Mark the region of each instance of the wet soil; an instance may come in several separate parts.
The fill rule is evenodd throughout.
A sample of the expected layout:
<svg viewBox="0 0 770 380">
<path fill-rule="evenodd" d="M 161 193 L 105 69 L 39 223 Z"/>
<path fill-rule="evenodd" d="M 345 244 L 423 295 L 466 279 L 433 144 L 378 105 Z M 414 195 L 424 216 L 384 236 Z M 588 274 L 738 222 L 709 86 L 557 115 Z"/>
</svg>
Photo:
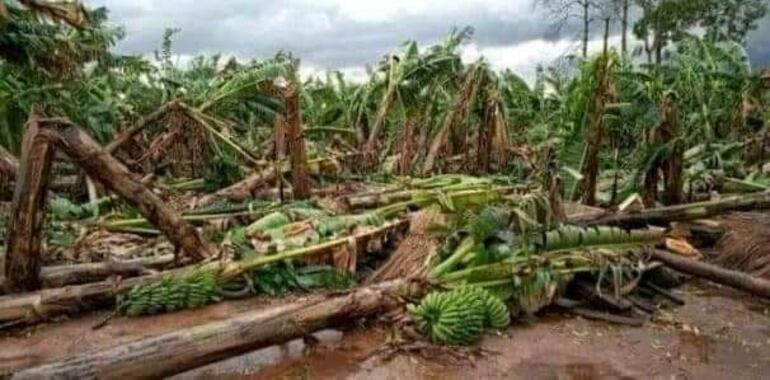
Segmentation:
<svg viewBox="0 0 770 380">
<path fill-rule="evenodd" d="M 182 374 L 177 378 L 233 377 L 255 379 L 469 379 L 624 379 L 641 378 L 682 379 L 767 378 L 770 374 L 770 318 L 767 305 L 735 292 L 707 285 L 690 285 L 678 292 L 687 301 L 686 305 L 675 309 L 661 310 L 655 318 L 640 328 L 620 326 L 568 316 L 551 310 L 531 321 L 520 322 L 502 333 L 485 337 L 476 349 L 448 354 L 444 352 L 427 350 L 422 353 L 393 351 L 388 344 L 390 333 L 386 328 L 359 328 L 345 333 L 325 332 L 319 343 L 312 346 L 296 341 L 282 347 L 274 347 Z"/>
<path fill-rule="evenodd" d="M 329 330 L 319 332 L 310 337 L 271 347 L 209 365 L 175 376 L 176 379 L 204 378 L 289 379 L 464 379 L 472 378 L 581 379 L 653 378 L 678 379 L 768 378 L 770 372 L 770 305 L 729 290 L 705 284 L 691 284 L 676 292 L 687 301 L 685 306 L 660 311 L 655 318 L 639 328 L 613 325 L 566 315 L 562 312 L 547 311 L 534 320 L 519 322 L 502 333 L 488 335 L 474 349 L 451 351 L 434 349 L 406 350 L 390 344 L 393 334 L 387 327 L 356 327 L 344 332 Z M 223 318 L 242 311 L 265 306 L 268 301 L 253 299 L 209 306 L 203 309 L 147 318 L 114 320 L 99 330 L 90 330 L 105 314 L 96 314 L 67 322 L 40 326 L 20 334 L 0 338 L 0 371 L 33 365 L 85 350 L 114 345 L 121 342 Z"/>
</svg>

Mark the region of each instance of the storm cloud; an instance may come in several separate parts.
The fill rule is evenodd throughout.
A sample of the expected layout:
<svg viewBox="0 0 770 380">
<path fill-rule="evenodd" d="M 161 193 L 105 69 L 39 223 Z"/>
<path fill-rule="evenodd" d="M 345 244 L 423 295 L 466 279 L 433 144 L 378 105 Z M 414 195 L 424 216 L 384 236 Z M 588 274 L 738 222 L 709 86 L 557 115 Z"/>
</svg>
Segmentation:
<svg viewBox="0 0 770 380">
<path fill-rule="evenodd" d="M 483 55 L 497 68 L 511 68 L 530 78 L 535 66 L 576 51 L 579 46 L 579 28 L 571 23 L 560 29 L 554 28 L 544 11 L 532 7 L 531 0 L 485 0 L 481 1 L 401 0 L 382 1 L 304 0 L 273 1 L 269 0 L 92 0 L 89 5 L 109 7 L 111 22 L 124 27 L 128 35 L 116 48 L 121 52 L 135 54 L 150 54 L 160 46 L 161 37 L 165 28 L 180 28 L 181 32 L 175 36 L 173 48 L 175 54 L 185 58 L 201 54 L 220 53 L 241 58 L 262 58 L 271 56 L 280 50 L 291 52 L 302 59 L 303 66 L 312 70 L 337 69 L 363 73 L 362 66 L 376 62 L 386 53 L 395 49 L 406 39 L 415 39 L 423 46 L 439 41 L 454 27 L 472 26 L 475 30 L 473 42 L 464 48 L 464 56 L 471 60 Z M 755 65 L 765 65 L 770 59 L 770 24 L 765 20 L 759 31 L 753 33 L 749 46 Z M 598 39 L 601 33 L 594 29 L 594 36 Z"/>
</svg>

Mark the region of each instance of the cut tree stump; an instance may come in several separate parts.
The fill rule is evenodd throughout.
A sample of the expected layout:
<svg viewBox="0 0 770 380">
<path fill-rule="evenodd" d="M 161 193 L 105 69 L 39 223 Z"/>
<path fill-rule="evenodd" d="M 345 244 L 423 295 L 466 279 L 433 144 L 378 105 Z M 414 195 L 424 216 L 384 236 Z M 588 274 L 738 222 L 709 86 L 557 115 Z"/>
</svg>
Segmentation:
<svg viewBox="0 0 770 380">
<path fill-rule="evenodd" d="M 78 354 L 63 360 L 23 370 L 13 375 L 12 379 L 65 378 L 89 379 L 96 378 L 157 378 L 178 373 L 237 355 L 304 336 L 321 329 L 347 324 L 356 319 L 377 315 L 395 305 L 398 297 L 411 297 L 421 294 L 424 285 L 406 280 L 396 280 L 358 289 L 346 295 L 321 297 L 315 297 L 270 309 L 249 312 L 227 319 L 118 345 L 112 348 Z"/>
</svg>

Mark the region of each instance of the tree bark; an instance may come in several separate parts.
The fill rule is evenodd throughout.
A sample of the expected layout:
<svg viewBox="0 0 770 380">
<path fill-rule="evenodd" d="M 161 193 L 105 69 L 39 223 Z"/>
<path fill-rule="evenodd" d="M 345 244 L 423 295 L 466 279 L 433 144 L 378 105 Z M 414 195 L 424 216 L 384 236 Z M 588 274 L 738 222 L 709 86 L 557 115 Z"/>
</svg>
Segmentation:
<svg viewBox="0 0 770 380">
<path fill-rule="evenodd" d="M 30 291 L 40 288 L 39 277 L 42 235 L 45 215 L 44 210 L 48 184 L 48 178 L 54 154 L 54 147 L 47 137 L 42 134 L 41 127 L 38 119 L 32 119 L 27 123 L 27 127 L 22 144 L 22 157 L 11 210 L 8 228 L 7 248 L 4 258 L 0 257 L 0 268 L 5 280 L 0 279 L 0 285 L 8 292 Z"/>
<path fill-rule="evenodd" d="M 747 292 L 753 295 L 770 299 L 770 281 L 752 276 L 742 272 L 725 269 L 708 263 L 697 261 L 672 254 L 666 251 L 654 250 L 652 253 L 652 258 L 661 261 L 668 266 L 680 272 L 703 278 L 713 282 Z"/>
<path fill-rule="evenodd" d="M 295 199 L 306 199 L 310 197 L 310 182 L 308 172 L 306 154 L 306 149 L 303 130 L 299 94 L 296 85 L 292 84 L 284 90 L 285 114 L 286 130 L 288 137 L 288 147 L 292 173 L 292 189 Z"/>
<path fill-rule="evenodd" d="M 349 323 L 353 320 L 377 315 L 396 305 L 394 296 L 413 297 L 422 293 L 422 284 L 405 280 L 396 280 L 358 289 L 346 295 L 330 297 L 314 297 L 273 308 L 248 312 L 223 320 L 117 345 L 113 348 L 76 354 L 69 358 L 20 371 L 14 375 L 13 379 L 52 378 L 158 378 L 178 373 L 233 356 L 305 336 L 315 331 Z"/>
<path fill-rule="evenodd" d="M 139 210 L 144 217 L 163 232 L 171 243 L 178 249 L 182 250 L 187 256 L 196 261 L 215 256 L 216 252 L 215 247 L 205 240 L 193 226 L 185 221 L 181 217 L 153 192 L 138 180 L 133 178 L 132 173 L 121 163 L 106 151 L 78 127 L 69 121 L 50 119 L 41 121 L 41 127 L 46 135 L 91 177 L 98 180 L 107 188 L 125 199 Z"/>
</svg>

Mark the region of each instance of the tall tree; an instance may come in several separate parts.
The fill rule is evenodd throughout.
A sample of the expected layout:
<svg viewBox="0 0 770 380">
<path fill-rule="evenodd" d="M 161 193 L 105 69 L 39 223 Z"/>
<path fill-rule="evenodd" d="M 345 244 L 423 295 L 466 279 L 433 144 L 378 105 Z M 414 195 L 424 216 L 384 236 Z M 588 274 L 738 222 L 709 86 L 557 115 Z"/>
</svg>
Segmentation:
<svg viewBox="0 0 770 380">
<path fill-rule="evenodd" d="M 674 42 L 697 27 L 704 29 L 708 38 L 714 40 L 730 40 L 742 43 L 748 32 L 756 28 L 757 21 L 767 13 L 768 7 L 766 0 L 636 0 L 637 5 L 642 9 L 642 16 L 634 26 L 634 32 L 636 36 L 644 41 L 649 63 L 653 62 L 652 55 L 656 64 L 661 63 L 663 50 L 669 43 Z"/>
<path fill-rule="evenodd" d="M 557 23 L 560 27 L 568 23 L 570 19 L 579 18 L 582 23 L 582 57 L 587 58 L 588 43 L 590 32 L 590 25 L 592 21 L 592 14 L 599 4 L 597 0 L 535 0 L 535 6 L 541 6 L 548 10 L 551 16 Z"/>
</svg>

